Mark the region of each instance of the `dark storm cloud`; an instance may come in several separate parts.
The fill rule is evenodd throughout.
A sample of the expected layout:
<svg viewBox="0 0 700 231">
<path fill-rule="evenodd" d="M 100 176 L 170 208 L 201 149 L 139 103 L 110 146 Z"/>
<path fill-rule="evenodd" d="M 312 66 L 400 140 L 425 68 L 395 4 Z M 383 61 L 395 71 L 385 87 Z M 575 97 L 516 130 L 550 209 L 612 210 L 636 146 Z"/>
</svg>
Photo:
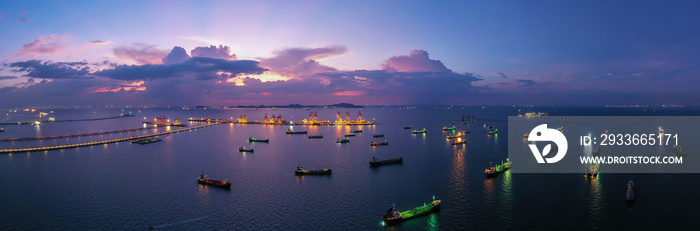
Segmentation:
<svg viewBox="0 0 700 231">
<path fill-rule="evenodd" d="M 200 57 L 194 57 L 178 63 L 157 65 L 148 64 L 139 66 L 137 65 L 120 65 L 113 68 L 95 72 L 95 75 L 122 80 L 150 80 L 167 78 L 191 76 L 199 80 L 207 80 L 219 77 L 218 72 L 224 72 L 231 73 L 231 75 L 246 74 L 259 74 L 268 70 L 258 66 L 258 62 L 250 60 L 236 60 L 232 61 L 219 59 Z"/>
<path fill-rule="evenodd" d="M 88 64 L 85 62 L 59 62 L 55 63 L 50 61 L 43 62 L 40 60 L 30 60 L 26 61 L 18 62 L 7 64 L 9 67 L 13 68 L 12 72 L 28 72 L 24 76 L 33 78 L 52 79 L 78 79 L 93 78 L 89 67 L 78 67 Z"/>
</svg>

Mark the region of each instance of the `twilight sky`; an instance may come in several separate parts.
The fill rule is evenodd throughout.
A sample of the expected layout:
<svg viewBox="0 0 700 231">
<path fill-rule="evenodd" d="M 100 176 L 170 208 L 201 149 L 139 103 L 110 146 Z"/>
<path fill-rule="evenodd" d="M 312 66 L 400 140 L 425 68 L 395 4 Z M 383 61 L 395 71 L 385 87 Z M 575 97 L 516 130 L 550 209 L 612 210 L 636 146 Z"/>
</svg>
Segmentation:
<svg viewBox="0 0 700 231">
<path fill-rule="evenodd" d="M 46 105 L 233 105 L 332 104 L 342 102 L 361 104 L 476 104 L 515 105 L 700 104 L 700 2 L 692 1 L 423 1 L 118 1 L 49 1 L 1 1 L 0 9 L 0 107 Z"/>
</svg>

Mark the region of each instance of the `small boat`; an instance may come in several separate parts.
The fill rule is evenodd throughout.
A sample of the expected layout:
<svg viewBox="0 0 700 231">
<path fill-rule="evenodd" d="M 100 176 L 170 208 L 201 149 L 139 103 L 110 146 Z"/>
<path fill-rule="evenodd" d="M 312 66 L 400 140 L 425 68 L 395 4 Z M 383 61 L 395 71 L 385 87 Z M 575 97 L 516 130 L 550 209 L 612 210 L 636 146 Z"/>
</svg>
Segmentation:
<svg viewBox="0 0 700 231">
<path fill-rule="evenodd" d="M 485 170 L 486 178 L 490 178 L 494 177 L 507 170 L 508 170 L 512 162 L 508 160 L 506 163 L 502 163 L 502 164 L 490 167 Z"/>
<path fill-rule="evenodd" d="M 141 145 L 145 144 L 157 142 L 162 141 L 162 140 L 156 137 L 151 137 L 149 138 L 144 138 L 132 140 L 132 143 L 143 144 Z"/>
<path fill-rule="evenodd" d="M 383 220 L 385 224 L 396 224 L 405 221 L 424 216 L 439 210 L 441 201 L 439 200 L 435 200 L 433 196 L 433 201 L 427 204 L 422 205 L 417 207 L 413 209 L 402 212 L 399 212 L 395 207 L 395 206 L 387 210 L 387 213 L 383 216 Z"/>
<path fill-rule="evenodd" d="M 319 138 L 323 138 L 323 135 L 321 134 L 319 135 L 309 135 L 308 138 L 311 139 Z"/>
<path fill-rule="evenodd" d="M 241 152 L 249 152 L 253 153 L 254 151 L 254 149 L 252 148 L 247 149 L 244 147 L 242 147 L 238 149 L 240 153 Z"/>
<path fill-rule="evenodd" d="M 466 142 L 466 140 L 462 139 L 463 140 L 459 140 L 452 143 L 452 145 L 458 145 L 465 144 Z"/>
<path fill-rule="evenodd" d="M 307 134 L 307 131 L 295 131 L 289 130 L 285 133 L 288 134 Z"/>
<path fill-rule="evenodd" d="M 403 157 L 395 158 L 396 159 L 380 160 L 374 156 L 370 162 L 369 161 L 370 167 L 375 167 L 384 165 L 399 164 L 403 162 Z"/>
<path fill-rule="evenodd" d="M 348 143 L 351 141 L 348 139 L 339 139 L 338 138 L 337 143 Z"/>
<path fill-rule="evenodd" d="M 412 134 L 417 134 L 426 133 L 426 129 L 425 128 L 421 130 L 414 130 L 413 129 Z"/>
<path fill-rule="evenodd" d="M 529 137 L 529 133 L 524 133 L 523 138 L 526 139 Z"/>
<path fill-rule="evenodd" d="M 248 142 L 262 142 L 269 143 L 269 139 L 255 139 L 254 137 L 250 137 L 248 140 Z"/>
<path fill-rule="evenodd" d="M 388 142 L 384 141 L 386 142 L 376 142 L 372 141 L 371 143 L 370 141 L 370 146 L 377 146 L 388 145 Z"/>
<path fill-rule="evenodd" d="M 372 136 L 374 137 L 372 138 L 384 137 L 384 134 L 376 134 Z"/>
<path fill-rule="evenodd" d="M 231 185 L 231 183 L 226 181 L 226 180 L 223 181 L 211 179 L 206 176 L 207 175 L 202 174 L 201 176 L 197 178 L 199 184 L 209 185 L 222 188 L 230 189 Z"/>
<path fill-rule="evenodd" d="M 556 129 L 560 132 L 563 132 L 564 128 L 563 126 Z"/>
<path fill-rule="evenodd" d="M 461 138 L 462 136 L 462 134 L 460 133 L 455 134 L 457 135 L 451 135 L 453 136 L 448 135 L 447 138 L 448 139 L 452 139 Z"/>
<path fill-rule="evenodd" d="M 634 199 L 634 188 L 635 186 L 632 180 L 630 179 L 627 184 L 627 186 L 626 197 L 627 201 L 632 202 Z"/>
<path fill-rule="evenodd" d="M 499 133 L 498 132 L 497 128 L 496 130 L 492 131 L 490 131 L 486 134 L 491 135 Z"/>
<path fill-rule="evenodd" d="M 414 127 L 410 126 L 404 126 L 403 129 L 411 129 Z"/>
<path fill-rule="evenodd" d="M 349 134 L 346 134 L 343 136 L 348 137 L 354 137 L 357 135 L 355 134 L 351 134 L 353 133 Z"/>
<path fill-rule="evenodd" d="M 443 131 L 449 131 L 454 130 L 457 128 L 454 126 L 450 127 L 443 127 Z"/>
<path fill-rule="evenodd" d="M 597 177 L 599 171 L 599 167 L 600 167 L 599 163 L 597 164 L 593 164 L 588 168 L 584 174 L 587 177 Z"/>
<path fill-rule="evenodd" d="M 4 124 L 1 128 L 0 126 L 0 132 L 4 132 L 5 131 L 4 126 Z"/>
<path fill-rule="evenodd" d="M 332 168 L 313 170 L 305 170 L 300 166 L 299 165 L 295 171 L 295 175 L 327 175 L 332 174 Z"/>
<path fill-rule="evenodd" d="M 351 130 L 350 134 L 351 133 L 361 133 L 364 131 L 360 130 Z"/>
</svg>

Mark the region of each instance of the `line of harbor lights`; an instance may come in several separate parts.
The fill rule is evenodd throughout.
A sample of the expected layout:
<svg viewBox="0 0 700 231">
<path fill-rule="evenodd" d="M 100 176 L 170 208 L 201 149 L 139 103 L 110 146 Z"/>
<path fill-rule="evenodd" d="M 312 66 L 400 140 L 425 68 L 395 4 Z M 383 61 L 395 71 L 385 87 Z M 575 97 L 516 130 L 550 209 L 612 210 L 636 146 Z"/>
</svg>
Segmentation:
<svg viewBox="0 0 700 231">
<path fill-rule="evenodd" d="M 293 121 L 286 121 L 282 119 L 282 115 L 280 114 L 275 115 L 275 114 L 270 115 L 266 114 L 265 115 L 262 122 L 258 121 L 257 119 L 253 121 L 249 121 L 247 115 L 242 115 L 238 117 L 234 122 L 234 117 L 230 117 L 230 123 L 239 123 L 243 124 L 248 123 L 273 124 L 307 125 L 372 125 L 375 123 L 372 121 L 367 121 L 363 119 L 361 112 L 358 112 L 357 120 L 351 120 L 349 111 L 345 113 L 345 120 L 339 111 L 336 116 L 336 120 L 333 122 L 327 120 L 323 121 L 318 120 L 318 116 L 317 112 L 310 112 L 309 117 L 302 120 L 295 124 Z M 205 118 L 188 118 L 188 121 L 207 122 L 216 121 L 220 121 L 220 119 L 215 119 L 207 117 Z"/>
</svg>

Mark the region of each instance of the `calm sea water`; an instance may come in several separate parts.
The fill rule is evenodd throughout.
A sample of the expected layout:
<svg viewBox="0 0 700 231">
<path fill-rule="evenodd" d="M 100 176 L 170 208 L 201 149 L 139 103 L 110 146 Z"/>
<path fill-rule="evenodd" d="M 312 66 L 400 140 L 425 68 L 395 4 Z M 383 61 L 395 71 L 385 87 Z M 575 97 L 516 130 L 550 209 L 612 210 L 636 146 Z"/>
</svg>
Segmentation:
<svg viewBox="0 0 700 231">
<path fill-rule="evenodd" d="M 362 109 L 363 118 L 377 122 L 376 126 L 296 126 L 294 130 L 307 130 L 311 134 L 324 134 L 324 139 L 309 139 L 304 135 L 285 135 L 288 126 L 256 125 L 220 125 L 160 137 L 163 142 L 141 145 L 126 142 L 54 151 L 0 155 L 0 230 L 145 230 L 152 226 L 157 230 L 535 230 L 590 229 L 613 230 L 689 228 L 698 229 L 694 221 L 700 202 L 700 189 L 697 174 L 601 174 L 596 180 L 588 180 L 580 174 L 513 174 L 507 172 L 493 179 L 484 179 L 483 171 L 491 163 L 507 159 L 507 128 L 505 122 L 489 122 L 499 130 L 499 135 L 487 136 L 482 121 L 460 126 L 462 115 L 476 115 L 477 119 L 505 119 L 509 116 L 531 111 L 545 111 L 554 115 L 700 115 L 698 109 L 459 107 L 448 108 L 443 106 L 408 109 L 395 107 Z M 225 110 L 139 109 L 129 108 L 135 117 L 94 121 L 45 123 L 38 127 L 27 125 L 7 125 L 0 138 L 47 136 L 115 130 L 142 127 L 141 122 L 163 115 L 172 119 L 193 117 L 234 118 L 244 114 L 250 119 L 262 119 L 265 114 L 282 114 L 284 119 L 297 121 L 307 117 L 310 111 L 290 109 L 237 109 Z M 444 201 L 440 212 L 395 226 L 383 227 L 380 222 L 385 210 L 395 204 L 399 210 L 409 209 L 430 201 L 433 196 Z M 153 130 L 77 138 L 35 141 L 0 142 L 0 149 L 87 142 L 149 133 Z M 51 116 L 60 119 L 94 118 L 121 114 L 121 109 L 57 109 Z M 441 128 L 455 121 L 458 131 L 470 131 L 465 146 L 453 146 Z M 198 185 L 195 178 L 203 171 L 214 179 L 227 179 L 232 182 L 231 191 Z M 306 168 L 334 168 L 331 176 L 295 176 L 293 170 L 300 165 Z M 370 168 L 367 163 L 374 155 L 382 159 L 404 157 L 404 164 Z M 316 109 L 321 120 L 334 120 L 337 112 L 349 112 L 354 119 L 359 109 Z M 630 206 L 624 198 L 628 178 L 634 178 L 637 186 L 635 203 Z M 0 117 L 0 122 L 38 120 L 22 112 Z M 336 140 L 354 129 L 364 130 L 347 144 L 336 144 Z M 369 147 L 373 134 L 384 134 L 378 141 L 389 141 L 389 146 Z M 427 135 L 414 135 L 402 128 L 407 125 L 428 129 Z M 270 138 L 270 143 L 246 143 L 249 136 Z M 255 148 L 255 154 L 242 154 L 236 150 L 243 145 Z"/>
</svg>

